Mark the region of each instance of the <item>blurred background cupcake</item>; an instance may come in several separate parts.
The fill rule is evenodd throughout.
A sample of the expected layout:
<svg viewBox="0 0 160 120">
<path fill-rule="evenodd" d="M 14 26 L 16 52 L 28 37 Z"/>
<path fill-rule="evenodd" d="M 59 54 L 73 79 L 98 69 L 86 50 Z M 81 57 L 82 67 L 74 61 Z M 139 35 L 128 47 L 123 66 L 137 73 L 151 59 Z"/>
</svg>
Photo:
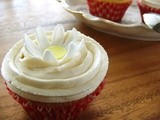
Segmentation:
<svg viewBox="0 0 160 120">
<path fill-rule="evenodd" d="M 112 20 L 110 21 L 120 22 L 125 12 L 132 2 L 132 0 L 87 0 L 89 8 L 89 10 L 92 15 L 107 19 Z"/>
<path fill-rule="evenodd" d="M 138 5 L 140 10 L 141 16 L 143 16 L 144 15 L 142 14 L 149 13 L 156 13 L 160 14 L 160 0 L 137 0 Z M 142 21 L 143 19 L 143 17 L 142 17 Z"/>
</svg>

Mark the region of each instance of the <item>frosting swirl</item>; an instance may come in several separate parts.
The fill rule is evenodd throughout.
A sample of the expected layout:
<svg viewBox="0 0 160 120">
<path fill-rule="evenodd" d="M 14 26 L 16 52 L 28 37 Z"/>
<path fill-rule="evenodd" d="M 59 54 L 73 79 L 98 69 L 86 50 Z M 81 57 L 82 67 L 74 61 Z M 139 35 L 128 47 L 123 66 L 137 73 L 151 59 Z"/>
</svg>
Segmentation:
<svg viewBox="0 0 160 120">
<path fill-rule="evenodd" d="M 95 41 L 91 38 L 86 36 L 74 29 L 64 32 L 64 29 L 61 25 L 57 25 L 53 32 L 46 33 L 38 26 L 36 35 L 24 35 L 24 39 L 16 43 L 9 51 L 5 57 L 2 64 L 2 74 L 6 81 L 8 87 L 13 91 L 23 97 L 33 100 L 43 102 L 66 102 L 79 99 L 84 97 L 93 92 L 99 85 L 103 80 L 106 74 L 108 67 L 108 57 L 105 51 L 100 44 Z M 64 48 L 67 52 L 59 58 L 55 57 L 51 49 L 46 49 L 51 46 L 60 46 L 57 48 Z"/>
</svg>

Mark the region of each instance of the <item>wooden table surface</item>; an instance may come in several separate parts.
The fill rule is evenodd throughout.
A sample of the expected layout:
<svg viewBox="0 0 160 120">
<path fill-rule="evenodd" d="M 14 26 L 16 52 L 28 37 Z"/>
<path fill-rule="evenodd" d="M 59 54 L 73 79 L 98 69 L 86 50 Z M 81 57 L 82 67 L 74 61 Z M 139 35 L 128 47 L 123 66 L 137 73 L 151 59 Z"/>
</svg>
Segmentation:
<svg viewBox="0 0 160 120">
<path fill-rule="evenodd" d="M 59 3 L 52 0 L 0 0 L 0 63 L 2 62 L 3 58 L 7 52 L 16 42 L 22 38 L 24 33 L 34 33 L 36 26 L 41 25 L 47 30 L 52 30 L 56 24 L 63 24 L 66 30 L 71 29 L 74 27 L 78 30 L 87 35 L 93 38 L 99 42 L 105 48 L 108 53 L 110 61 L 108 74 L 107 75 L 107 84 L 102 92 L 88 107 L 80 116 L 77 120 L 160 120 L 160 42 L 152 42 L 136 40 L 122 38 L 99 32 L 88 27 L 84 24 L 78 21 L 74 16 L 63 9 Z M 7 92 L 4 85 L 2 76 L 0 76 L 0 120 L 31 120 L 26 113 L 17 102 L 13 100 Z"/>
</svg>

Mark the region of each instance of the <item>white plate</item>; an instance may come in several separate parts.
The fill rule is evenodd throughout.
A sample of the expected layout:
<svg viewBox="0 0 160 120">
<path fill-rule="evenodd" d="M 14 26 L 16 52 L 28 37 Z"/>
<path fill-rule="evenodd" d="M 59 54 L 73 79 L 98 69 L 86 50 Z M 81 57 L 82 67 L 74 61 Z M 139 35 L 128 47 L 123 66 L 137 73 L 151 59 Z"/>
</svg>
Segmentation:
<svg viewBox="0 0 160 120">
<path fill-rule="evenodd" d="M 156 41 L 160 41 L 160 33 L 157 32 L 149 28 L 144 24 L 141 21 L 141 19 L 138 7 L 135 2 L 129 7 L 124 16 L 121 23 L 117 23 L 109 20 L 97 17 L 90 14 L 88 8 L 87 4 L 87 0 L 61 0 L 61 3 L 64 8 L 75 16 L 76 18 L 90 27 L 99 31 L 123 37 L 140 40 Z"/>
</svg>

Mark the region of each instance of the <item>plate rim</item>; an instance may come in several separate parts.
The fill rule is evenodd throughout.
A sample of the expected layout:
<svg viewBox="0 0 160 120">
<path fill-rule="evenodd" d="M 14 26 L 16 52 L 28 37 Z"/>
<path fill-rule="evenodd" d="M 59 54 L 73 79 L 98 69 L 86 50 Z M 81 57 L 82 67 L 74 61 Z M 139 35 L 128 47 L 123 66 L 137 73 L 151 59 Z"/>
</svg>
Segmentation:
<svg viewBox="0 0 160 120">
<path fill-rule="evenodd" d="M 152 39 L 150 38 L 148 39 L 144 37 L 135 37 L 135 38 L 123 35 L 114 34 L 113 35 L 119 36 L 127 38 L 136 39 L 151 41 L 160 41 L 160 34 L 152 29 L 148 27 L 148 26 L 141 22 L 142 23 L 138 23 L 124 24 L 119 23 L 106 19 L 105 19 L 91 15 L 90 13 L 85 13 L 81 11 L 77 11 L 72 9 L 71 8 L 69 4 L 67 4 L 66 0 L 61 0 L 61 4 L 63 8 L 67 10 L 67 11 L 71 13 L 76 17 L 78 15 L 79 15 L 88 20 L 94 22 L 99 22 L 108 24 L 113 26 L 114 28 L 114 26 L 122 28 L 131 28 L 129 29 L 135 28 L 139 28 L 152 32 L 157 33 L 159 34 L 157 38 L 152 38 Z M 106 33 L 112 34 L 110 31 L 105 31 L 94 28 L 92 26 L 88 25 L 86 26 L 88 26 L 99 31 Z M 88 17 L 88 15 L 92 16 L 93 17 Z"/>
</svg>

